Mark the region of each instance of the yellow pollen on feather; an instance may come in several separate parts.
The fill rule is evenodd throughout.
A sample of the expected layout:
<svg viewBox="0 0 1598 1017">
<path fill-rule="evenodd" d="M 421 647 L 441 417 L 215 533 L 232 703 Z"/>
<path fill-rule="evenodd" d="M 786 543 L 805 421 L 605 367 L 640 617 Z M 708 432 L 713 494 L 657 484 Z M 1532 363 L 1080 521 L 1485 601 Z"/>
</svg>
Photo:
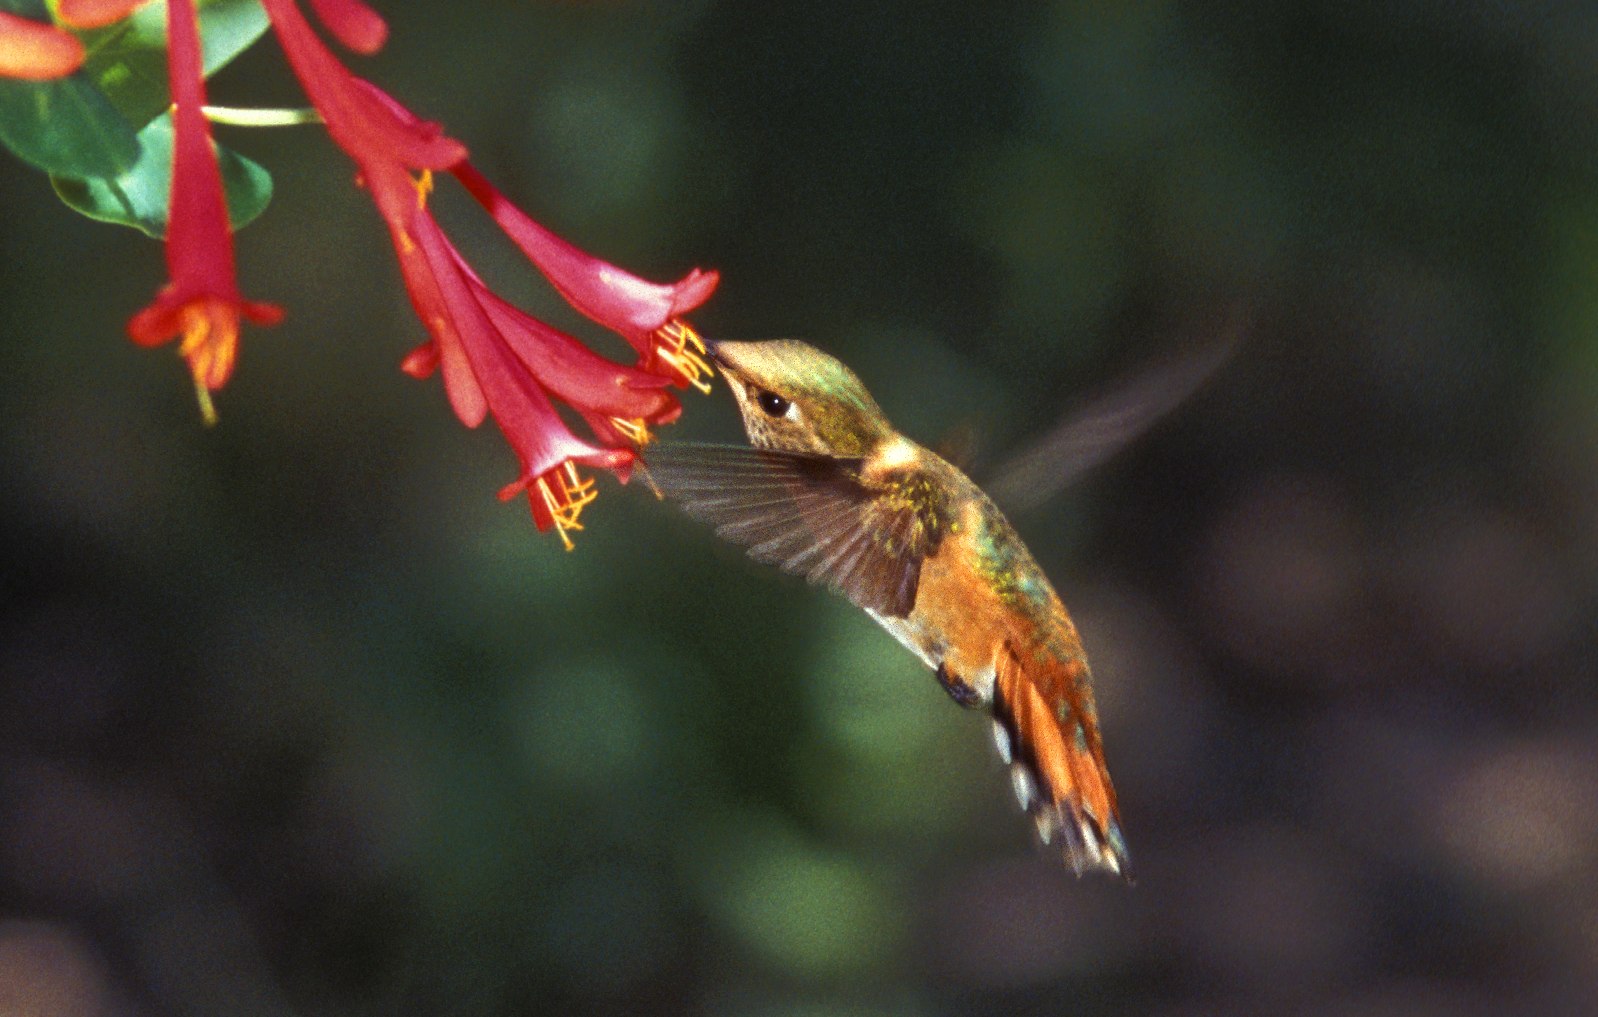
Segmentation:
<svg viewBox="0 0 1598 1017">
<path fill-rule="evenodd" d="M 655 350 L 656 356 L 681 374 L 687 382 L 705 394 L 712 392 L 711 385 L 700 378 L 711 374 L 711 368 L 703 358 L 706 348 L 702 339 L 693 329 L 679 319 L 671 319 L 653 333 L 659 341 Z"/>
<path fill-rule="evenodd" d="M 648 445 L 653 439 L 653 435 L 648 430 L 644 420 L 640 418 L 630 419 L 614 417 L 609 418 L 612 425 L 624 436 L 636 446 L 641 447 Z"/>
<path fill-rule="evenodd" d="M 549 475 L 536 479 L 535 485 L 544 504 L 567 551 L 574 550 L 575 545 L 567 535 L 567 531 L 579 531 L 583 529 L 579 519 L 582 508 L 598 498 L 594 480 L 582 478 L 578 473 L 575 464 L 568 460 L 552 473 L 560 487 L 558 495 L 549 485 Z"/>
</svg>

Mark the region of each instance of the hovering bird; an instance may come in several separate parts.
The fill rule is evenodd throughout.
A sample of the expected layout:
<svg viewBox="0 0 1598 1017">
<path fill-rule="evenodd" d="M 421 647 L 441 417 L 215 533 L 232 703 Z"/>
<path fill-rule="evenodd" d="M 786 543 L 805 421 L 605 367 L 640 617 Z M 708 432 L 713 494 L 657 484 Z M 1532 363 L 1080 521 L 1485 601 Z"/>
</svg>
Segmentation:
<svg viewBox="0 0 1598 1017">
<path fill-rule="evenodd" d="M 854 373 L 835 358 L 798 339 L 757 342 L 706 342 L 707 354 L 727 380 L 753 447 L 668 443 L 648 449 L 645 467 L 660 491 L 760 560 L 800 574 L 849 598 L 927 665 L 956 704 L 991 711 L 999 754 L 1009 768 L 1016 794 L 1046 844 L 1059 839 L 1075 872 L 1096 869 L 1131 879 L 1115 792 L 1104 758 L 1087 660 L 1071 618 L 1040 568 L 994 502 L 954 465 L 896 432 Z M 1230 354 L 1231 341 L 1173 363 L 1062 422 L 999 476 L 998 484 L 1017 502 L 1039 502 L 1184 399 Z"/>
</svg>

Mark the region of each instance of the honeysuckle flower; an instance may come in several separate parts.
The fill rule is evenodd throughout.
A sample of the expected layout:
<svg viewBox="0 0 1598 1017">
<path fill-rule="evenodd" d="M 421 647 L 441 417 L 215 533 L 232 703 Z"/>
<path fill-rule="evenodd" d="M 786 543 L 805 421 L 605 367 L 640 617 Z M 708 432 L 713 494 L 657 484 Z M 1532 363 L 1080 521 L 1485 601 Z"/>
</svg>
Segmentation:
<svg viewBox="0 0 1598 1017">
<path fill-rule="evenodd" d="M 481 285 L 462 262 L 474 294 L 497 329 L 521 361 L 550 394 L 575 408 L 603 444 L 644 446 L 652 440 L 648 426 L 671 423 L 681 414 L 681 404 L 663 388 L 671 382 L 668 378 L 612 363 L 587 349 L 578 340 L 517 309 Z"/>
<path fill-rule="evenodd" d="M 556 528 L 566 546 L 572 546 L 567 531 L 580 529 L 579 512 L 595 497 L 591 483 L 576 472 L 576 463 L 610 470 L 625 481 L 635 456 L 628 446 L 647 442 L 649 424 L 671 422 L 681 411 L 676 399 L 663 389 L 668 379 L 609 362 L 566 335 L 528 315 L 492 293 L 449 242 L 433 218 L 418 201 L 404 230 L 413 239 L 426 271 L 406 278 L 413 298 L 434 336 L 403 362 L 406 372 L 423 379 L 445 364 L 444 381 L 453 405 L 483 406 L 492 415 L 523 462 L 520 478 L 500 492 L 504 499 L 526 490 L 538 529 Z M 576 409 L 606 448 L 596 448 L 573 436 L 549 401 L 550 394 Z"/>
<path fill-rule="evenodd" d="M 57 0 L 56 13 L 63 24 L 80 29 L 93 29 L 117 22 L 130 15 L 150 0 Z"/>
<path fill-rule="evenodd" d="M 75 72 L 85 59 L 85 52 L 80 40 L 58 27 L 0 11 L 0 76 L 29 80 L 46 80 L 63 77 Z"/>
<path fill-rule="evenodd" d="M 719 281 L 719 273 L 694 270 L 676 284 L 652 284 L 584 252 L 544 228 L 511 203 L 475 169 L 464 161 L 450 170 L 570 304 L 588 317 L 625 337 L 640 354 L 643 369 L 669 375 L 681 388 L 691 384 L 708 393 L 710 387 L 700 379 L 710 374 L 702 340 L 680 317 L 709 298 Z"/>
<path fill-rule="evenodd" d="M 440 367 L 452 409 L 471 428 L 491 414 L 522 463 L 518 479 L 500 492 L 505 499 L 526 491 L 538 529 L 555 529 L 570 548 L 569 531 L 580 529 L 579 513 L 595 496 L 593 481 L 582 478 L 577 466 L 608 469 L 625 481 L 635 456 L 630 444 L 648 439 L 647 425 L 673 419 L 681 408 L 662 387 L 667 380 L 609 362 L 494 296 L 449 242 L 427 208 L 433 170 L 464 162 L 465 148 L 378 89 L 348 72 L 314 34 L 292 0 L 263 0 L 279 40 L 335 141 L 352 157 L 391 234 L 408 295 L 432 338 L 401 365 L 411 375 L 424 378 Z M 575 407 L 601 442 L 596 446 L 574 436 L 553 406 L 551 394 Z M 337 5 L 346 17 L 355 8 L 344 0 L 322 0 L 319 13 Z M 367 25 L 366 37 L 381 36 Z"/>
<path fill-rule="evenodd" d="M 691 384 L 708 393 L 709 385 L 700 379 L 710 374 L 702 340 L 680 316 L 708 300 L 719 281 L 719 273 L 696 270 L 674 285 L 652 284 L 578 249 L 535 222 L 501 194 L 465 159 L 450 167 L 450 173 L 462 183 L 563 296 L 580 312 L 626 338 L 641 354 L 639 366 L 644 373 L 667 377 L 681 388 Z M 401 120 L 415 127 L 426 126 L 396 101 L 368 83 L 355 78 L 356 85 L 369 91 Z M 403 227 L 395 224 L 409 213 L 403 204 L 393 213 L 381 194 L 391 189 L 374 187 L 374 194 L 396 233 L 396 245 L 404 256 Z"/>
<path fill-rule="evenodd" d="M 452 247 L 450 252 L 472 295 L 514 354 L 549 393 L 577 410 L 603 444 L 643 446 L 652 440 L 647 426 L 672 422 L 680 415 L 681 405 L 664 387 L 670 383 L 669 378 L 613 363 L 588 349 L 574 338 L 519 310 L 493 293 Z"/>
<path fill-rule="evenodd" d="M 209 394 L 227 382 L 235 362 L 240 317 L 268 326 L 280 321 L 284 312 L 276 306 L 243 300 L 237 288 L 233 247 L 225 195 L 207 124 L 201 109 L 205 100 L 199 34 L 193 0 L 172 0 L 168 3 L 170 88 L 173 101 L 173 164 L 166 251 L 170 280 L 151 305 L 137 313 L 128 324 L 129 335 L 142 346 L 157 346 L 182 333 L 183 339 L 179 352 L 188 360 L 204 418 L 213 423 L 216 417 Z"/>
<path fill-rule="evenodd" d="M 578 467 L 610 470 L 624 483 L 653 426 L 674 421 L 682 407 L 668 386 L 708 388 L 704 344 L 682 318 L 715 290 L 717 275 L 696 270 L 674 285 L 653 285 L 585 253 L 530 220 L 466 162 L 466 147 L 345 68 L 307 21 L 297 0 L 259 0 L 284 53 L 331 138 L 356 162 L 358 184 L 368 190 L 389 229 L 408 296 L 431 338 L 405 358 L 401 368 L 420 379 L 439 371 L 453 411 L 470 428 L 492 415 L 521 462 L 518 478 L 500 492 L 505 499 L 526 491 L 538 529 L 557 529 L 568 549 L 582 509 L 596 495 Z M 206 422 L 216 420 L 210 394 L 228 381 L 236 362 L 240 321 L 275 324 L 284 313 L 274 305 L 243 300 L 238 288 L 226 197 L 206 117 L 211 115 L 242 124 L 237 110 L 207 111 L 196 0 L 168 0 L 166 5 L 173 155 L 166 227 L 167 285 L 127 323 L 131 339 L 151 347 L 181 336 L 179 351 L 188 363 Z M 615 364 L 495 295 L 449 241 L 427 207 L 435 173 L 447 170 L 457 177 L 573 306 L 626 338 L 640 355 L 634 366 Z M 83 62 L 83 46 L 67 31 L 0 12 L 0 73 L 42 78 L 70 73 Z M 322 24 L 344 47 L 368 55 L 385 44 L 387 24 L 362 0 L 310 0 Z M 121 21 L 150 0 L 53 0 L 55 17 L 70 28 L 95 29 Z M 557 399 L 583 419 L 594 440 L 577 437 L 555 407 Z"/>
<path fill-rule="evenodd" d="M 354 75 L 323 45 L 292 0 L 260 0 L 287 59 L 313 105 L 321 115 L 332 138 L 366 170 L 368 161 L 392 162 L 414 170 L 443 170 L 466 158 L 466 148 L 458 142 L 443 135 L 441 126 L 412 117 L 402 118 L 380 97 L 381 93 Z M 352 0 L 321 0 L 317 8 L 343 11 L 356 6 Z M 365 9 L 365 14 L 381 23 L 375 14 Z"/>
<path fill-rule="evenodd" d="M 576 438 L 565 425 L 533 373 L 519 357 L 475 297 L 464 263 L 430 215 L 423 213 L 413 221 L 414 236 L 429 265 L 438 290 L 449 309 L 454 327 L 435 343 L 459 342 L 476 387 L 523 465 L 519 478 L 499 493 L 506 500 L 526 490 L 538 530 L 556 529 L 568 550 L 572 546 L 566 531 L 581 529 L 578 514 L 595 496 L 592 481 L 581 478 L 575 464 L 609 469 L 625 480 L 635 457 L 629 448 L 596 448 Z"/>
<path fill-rule="evenodd" d="M 381 16 L 359 0 L 310 0 L 318 18 L 343 45 L 358 53 L 369 55 L 381 49 L 387 37 L 387 26 Z"/>
<path fill-rule="evenodd" d="M 431 338 L 405 358 L 402 368 L 419 379 L 440 371 L 453 412 L 470 428 L 492 415 L 521 462 L 519 478 L 500 492 L 503 499 L 526 491 L 539 530 L 556 529 L 568 548 L 582 508 L 594 499 L 594 482 L 583 478 L 577 467 L 607 469 L 626 482 L 638 448 L 650 440 L 649 427 L 676 419 L 682 408 L 666 386 L 704 385 L 703 344 L 679 316 L 706 300 L 717 283 L 716 274 L 696 272 L 674 286 L 654 286 L 583 253 L 528 219 L 467 164 L 465 147 L 344 67 L 312 29 L 295 0 L 260 0 L 286 57 L 334 141 L 356 162 L 358 183 L 369 191 L 391 235 L 408 296 Z M 575 307 L 626 337 L 642 356 L 633 368 L 615 364 L 493 294 L 450 243 L 426 206 L 435 170 L 453 172 Z M 342 44 L 362 54 L 378 50 L 387 36 L 384 21 L 360 0 L 310 0 L 323 23 Z M 598 444 L 577 438 L 557 411 L 551 397 L 567 404 L 586 422 Z M 234 346 L 218 345 L 207 367 L 224 379 Z M 195 365 L 209 345 L 196 325 Z M 135 320 L 142 325 L 166 305 L 160 302 Z M 237 301 L 233 321 L 252 307 Z"/>
</svg>

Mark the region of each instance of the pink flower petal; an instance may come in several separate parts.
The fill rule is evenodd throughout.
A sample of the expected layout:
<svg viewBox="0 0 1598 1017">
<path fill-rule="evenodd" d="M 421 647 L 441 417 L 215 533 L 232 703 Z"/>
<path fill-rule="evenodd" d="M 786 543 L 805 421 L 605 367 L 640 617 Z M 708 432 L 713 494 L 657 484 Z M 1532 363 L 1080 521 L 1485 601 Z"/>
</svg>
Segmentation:
<svg viewBox="0 0 1598 1017">
<path fill-rule="evenodd" d="M 451 171 L 568 301 L 584 315 L 624 336 L 640 353 L 649 354 L 653 345 L 652 334 L 674 317 L 698 306 L 709 298 L 719 280 L 718 273 L 695 270 L 675 285 L 652 284 L 578 249 L 531 219 L 501 194 L 467 162 L 451 167 Z"/>
<path fill-rule="evenodd" d="M 536 380 L 495 329 L 489 317 L 475 299 L 464 276 L 459 271 L 456 254 L 432 220 L 418 226 L 418 243 L 426 254 L 443 297 L 453 313 L 456 331 L 478 384 L 482 387 L 489 409 L 523 464 L 521 482 L 530 483 L 570 459 L 606 469 L 631 459 L 626 450 L 606 450 L 587 445 L 570 432 Z"/>
</svg>

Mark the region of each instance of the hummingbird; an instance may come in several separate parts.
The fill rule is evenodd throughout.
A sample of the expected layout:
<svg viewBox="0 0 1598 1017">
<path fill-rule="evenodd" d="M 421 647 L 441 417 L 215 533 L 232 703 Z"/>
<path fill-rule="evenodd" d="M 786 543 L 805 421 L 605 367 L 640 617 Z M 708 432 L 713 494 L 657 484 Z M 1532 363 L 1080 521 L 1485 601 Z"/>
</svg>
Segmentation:
<svg viewBox="0 0 1598 1017">
<path fill-rule="evenodd" d="M 678 501 L 690 515 L 715 525 L 719 535 L 747 547 L 752 558 L 797 573 L 850 599 L 933 671 L 937 681 L 957 705 L 990 712 L 997 751 L 1008 769 L 1016 796 L 1045 844 L 1058 841 L 1076 874 L 1095 869 L 1131 880 L 1130 860 L 1102 743 L 1087 657 L 1072 619 L 1038 564 L 995 503 L 955 465 L 897 432 L 855 374 L 839 360 L 798 339 L 749 342 L 705 340 L 707 354 L 728 382 L 752 447 L 682 443 L 653 446 L 643 460 L 660 494 Z M 1058 426 L 999 479 L 1017 501 L 1037 500 L 1047 460 L 1085 469 L 1182 399 L 1225 358 L 1228 348 L 1219 348 L 1159 373 Z"/>
</svg>

